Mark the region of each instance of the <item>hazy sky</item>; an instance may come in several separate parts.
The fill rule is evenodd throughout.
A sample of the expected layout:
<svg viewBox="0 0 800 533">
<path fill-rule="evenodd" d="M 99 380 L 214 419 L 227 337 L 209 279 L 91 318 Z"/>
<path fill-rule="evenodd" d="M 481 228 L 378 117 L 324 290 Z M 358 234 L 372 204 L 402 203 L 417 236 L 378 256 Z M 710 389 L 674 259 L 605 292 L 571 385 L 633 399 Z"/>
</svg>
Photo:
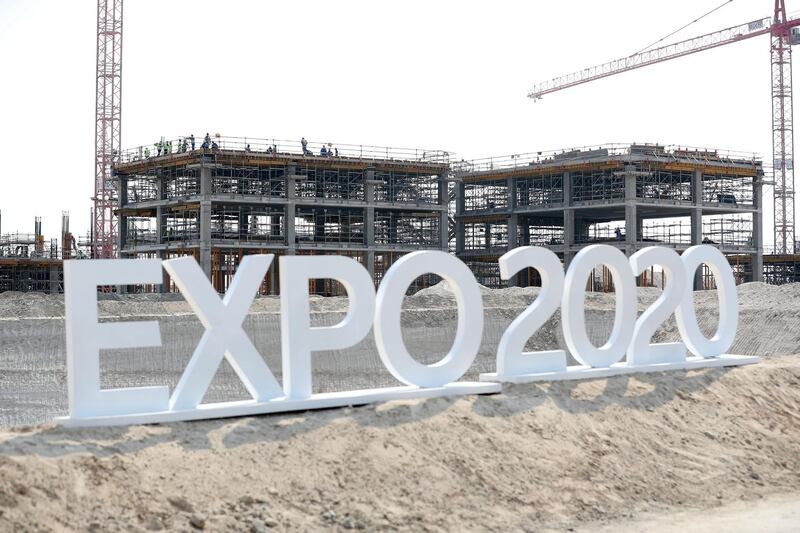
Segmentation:
<svg viewBox="0 0 800 533">
<path fill-rule="evenodd" d="M 769 38 L 764 36 L 553 94 L 536 103 L 525 96 L 535 82 L 630 54 L 719 4 L 722 0 L 592 0 L 517 2 L 404 2 L 284 1 L 126 0 L 124 10 L 122 148 L 154 143 L 158 138 L 219 132 L 223 135 L 318 141 L 449 150 L 468 158 L 616 142 L 652 142 L 750 151 L 771 159 L 771 119 Z M 32 232 L 34 215 L 41 215 L 46 236 L 58 236 L 61 210 L 71 211 L 73 233 L 87 232 L 93 188 L 96 2 L 88 0 L 0 0 L 0 146 L 5 160 L 0 167 L 2 230 Z M 771 15 L 771 0 L 737 0 L 673 38 L 685 38 Z M 771 243 L 771 196 L 765 213 L 766 243 Z"/>
</svg>

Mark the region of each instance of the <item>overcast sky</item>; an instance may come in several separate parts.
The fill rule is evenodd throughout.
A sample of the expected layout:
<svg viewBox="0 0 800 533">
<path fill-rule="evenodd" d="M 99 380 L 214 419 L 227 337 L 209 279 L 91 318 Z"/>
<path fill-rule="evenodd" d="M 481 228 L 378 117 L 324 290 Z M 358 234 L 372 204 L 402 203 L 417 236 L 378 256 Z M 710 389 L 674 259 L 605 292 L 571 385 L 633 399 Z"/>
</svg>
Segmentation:
<svg viewBox="0 0 800 533">
<path fill-rule="evenodd" d="M 288 139 L 448 150 L 469 158 L 617 142 L 654 142 L 755 152 L 771 160 L 771 122 L 769 38 L 764 36 L 549 95 L 534 104 L 525 94 L 538 81 L 631 54 L 719 4 L 723 0 L 592 0 L 517 2 L 406 2 L 284 1 L 126 0 L 124 10 L 122 148 L 154 143 L 162 135 L 172 138 L 192 133 Z M 88 232 L 93 182 L 96 2 L 88 0 L 0 0 L 0 123 L 2 232 L 32 232 L 34 215 L 42 216 L 45 235 L 58 236 L 61 210 L 71 211 L 73 233 Z M 771 0 L 736 0 L 670 40 L 686 38 L 771 15 Z M 771 196 L 765 213 L 766 243 L 772 243 Z"/>
</svg>

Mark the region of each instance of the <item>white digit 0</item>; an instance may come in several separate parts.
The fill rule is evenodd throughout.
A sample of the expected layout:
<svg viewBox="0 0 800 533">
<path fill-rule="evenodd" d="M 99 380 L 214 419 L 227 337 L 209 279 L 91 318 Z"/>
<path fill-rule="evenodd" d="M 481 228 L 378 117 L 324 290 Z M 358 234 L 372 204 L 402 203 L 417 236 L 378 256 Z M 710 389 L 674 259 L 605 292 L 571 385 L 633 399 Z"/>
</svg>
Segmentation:
<svg viewBox="0 0 800 533">
<path fill-rule="evenodd" d="M 590 245 L 578 252 L 570 265 L 565 278 L 566 289 L 562 301 L 562 319 L 565 341 L 574 357 L 583 364 L 593 367 L 608 367 L 622 358 L 631 341 L 636 314 L 636 290 L 635 281 L 627 258 L 619 249 L 606 245 Z M 587 279 L 593 268 L 600 264 L 607 266 L 612 275 L 615 288 L 616 304 L 614 325 L 608 341 L 601 347 L 595 347 L 587 336 L 585 322 L 585 288 Z"/>
<path fill-rule="evenodd" d="M 688 349 L 694 354 L 701 357 L 715 357 L 725 353 L 734 342 L 738 323 L 738 310 L 736 288 L 732 270 L 726 258 L 716 247 L 709 245 L 697 245 L 687 249 L 681 257 L 687 275 L 685 296 L 676 312 L 676 321 L 682 337 Z M 717 284 L 717 293 L 719 304 L 719 322 L 716 332 L 709 340 L 700 329 L 694 309 L 692 285 L 695 271 L 704 263 L 709 267 L 713 274 Z"/>
</svg>

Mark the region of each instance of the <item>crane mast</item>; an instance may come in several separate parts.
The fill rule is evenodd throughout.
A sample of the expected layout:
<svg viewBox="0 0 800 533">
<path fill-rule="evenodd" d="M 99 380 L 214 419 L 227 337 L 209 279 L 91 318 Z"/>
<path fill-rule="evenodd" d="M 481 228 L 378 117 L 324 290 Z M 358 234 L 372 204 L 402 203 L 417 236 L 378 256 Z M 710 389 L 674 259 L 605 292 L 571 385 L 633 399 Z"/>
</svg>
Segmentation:
<svg viewBox="0 0 800 533">
<path fill-rule="evenodd" d="M 775 254 L 793 254 L 796 250 L 794 220 L 795 216 L 794 195 L 792 83 L 791 52 L 793 28 L 800 26 L 800 19 L 787 19 L 784 0 L 775 0 L 773 16 L 760 19 L 645 51 L 549 80 L 534 86 L 527 96 L 535 100 L 540 99 L 544 95 L 603 78 L 766 34 L 771 38 L 771 68 L 773 159 L 775 184 L 774 203 L 774 234 Z"/>
<path fill-rule="evenodd" d="M 795 216 L 794 195 L 793 142 L 793 132 L 791 28 L 787 23 L 784 0 L 776 0 L 771 36 L 771 67 L 773 168 L 775 185 L 774 190 L 774 236 L 775 254 L 794 254 L 796 249 L 794 220 Z"/>
<path fill-rule="evenodd" d="M 95 170 L 92 251 L 95 258 L 112 258 L 116 256 L 117 219 L 115 213 L 118 195 L 112 174 L 112 164 L 116 162 L 121 150 L 121 110 L 122 20 L 123 0 L 98 0 L 96 66 Z"/>
</svg>

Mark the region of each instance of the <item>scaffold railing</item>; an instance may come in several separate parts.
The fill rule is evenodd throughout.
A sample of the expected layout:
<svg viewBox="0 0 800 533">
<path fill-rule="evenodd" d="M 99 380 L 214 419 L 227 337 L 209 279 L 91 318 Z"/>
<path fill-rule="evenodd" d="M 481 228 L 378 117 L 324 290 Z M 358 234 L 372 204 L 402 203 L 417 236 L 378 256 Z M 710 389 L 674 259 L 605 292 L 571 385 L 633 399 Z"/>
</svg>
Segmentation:
<svg viewBox="0 0 800 533">
<path fill-rule="evenodd" d="M 225 152 L 229 151 L 298 156 L 313 158 L 335 158 L 362 159 L 386 161 L 409 161 L 434 164 L 449 164 L 451 153 L 445 150 L 375 146 L 371 145 L 324 142 L 308 140 L 304 146 L 301 140 L 287 140 L 260 138 L 223 136 L 214 133 L 207 144 L 204 136 L 194 138 L 194 151 L 200 153 Z M 121 151 L 119 162 L 123 164 L 156 157 L 192 152 L 192 138 L 188 136 L 169 139 L 160 139 L 151 144 L 139 146 Z"/>
<path fill-rule="evenodd" d="M 600 145 L 584 146 L 564 149 L 548 150 L 517 154 L 512 154 L 467 160 L 463 159 L 451 162 L 451 167 L 455 175 L 549 165 L 568 164 L 577 160 L 589 160 L 593 158 L 621 158 L 645 155 L 656 159 L 675 160 L 689 160 L 701 163 L 712 162 L 724 164 L 761 164 L 761 159 L 756 153 L 750 152 L 672 145 L 662 145 L 646 143 L 622 144 L 620 142 Z"/>
</svg>

